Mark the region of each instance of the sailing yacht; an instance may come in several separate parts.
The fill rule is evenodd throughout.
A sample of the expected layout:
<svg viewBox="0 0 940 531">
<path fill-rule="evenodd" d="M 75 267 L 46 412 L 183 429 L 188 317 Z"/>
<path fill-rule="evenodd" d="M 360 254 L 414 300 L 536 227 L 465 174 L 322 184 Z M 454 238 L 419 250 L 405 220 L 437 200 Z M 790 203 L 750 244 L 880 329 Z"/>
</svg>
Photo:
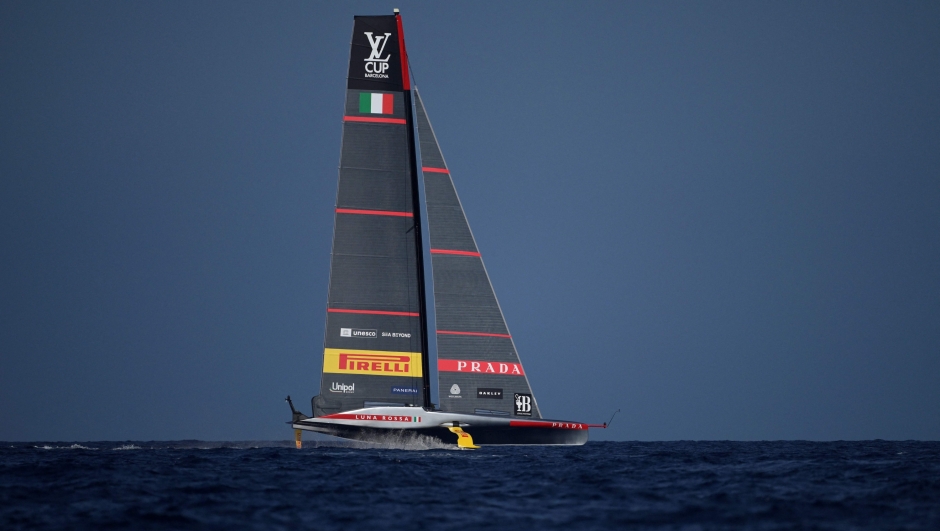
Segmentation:
<svg viewBox="0 0 940 531">
<path fill-rule="evenodd" d="M 298 448 L 302 429 L 365 442 L 387 440 L 390 435 L 427 436 L 466 448 L 507 444 L 580 445 L 588 441 L 588 428 L 606 425 L 544 419 L 514 344 L 418 90 L 412 87 L 400 13 L 389 16 L 355 16 L 347 83 L 320 390 L 312 400 L 312 417 L 297 411 L 288 396 Z M 436 329 L 428 331 L 419 172 L 423 174 Z M 436 334 L 440 406 L 432 404 L 428 333 Z"/>
</svg>

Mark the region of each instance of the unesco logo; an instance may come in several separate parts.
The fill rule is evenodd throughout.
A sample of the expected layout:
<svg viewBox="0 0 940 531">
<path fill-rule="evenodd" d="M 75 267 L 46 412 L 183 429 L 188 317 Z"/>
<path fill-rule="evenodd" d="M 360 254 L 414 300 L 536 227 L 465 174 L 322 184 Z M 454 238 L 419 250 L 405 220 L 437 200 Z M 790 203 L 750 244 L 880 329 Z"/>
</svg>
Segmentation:
<svg viewBox="0 0 940 531">
<path fill-rule="evenodd" d="M 340 336 L 343 337 L 370 338 L 377 338 L 377 331 L 373 329 L 366 329 L 344 328 L 340 328 Z"/>
</svg>

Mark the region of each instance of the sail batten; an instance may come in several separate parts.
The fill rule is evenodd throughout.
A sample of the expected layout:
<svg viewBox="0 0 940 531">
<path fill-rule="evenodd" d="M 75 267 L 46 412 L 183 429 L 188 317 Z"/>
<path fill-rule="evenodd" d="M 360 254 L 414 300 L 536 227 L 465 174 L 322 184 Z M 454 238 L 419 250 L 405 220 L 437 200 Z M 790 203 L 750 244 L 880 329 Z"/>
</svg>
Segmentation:
<svg viewBox="0 0 940 531">
<path fill-rule="evenodd" d="M 350 209 L 338 208 L 336 210 L 337 213 L 348 214 L 374 215 L 378 215 L 402 217 L 414 217 L 414 212 L 398 212 L 378 210 Z"/>
<path fill-rule="evenodd" d="M 507 334 L 504 334 L 481 332 L 459 331 L 443 330 L 437 330 L 436 333 L 446 335 L 464 335 L 473 336 L 490 337 L 511 338 L 511 335 Z"/>
<path fill-rule="evenodd" d="M 344 122 L 378 123 L 379 124 L 401 124 L 403 125 L 407 123 L 405 119 L 395 118 L 367 117 L 357 116 L 344 116 Z"/>
<path fill-rule="evenodd" d="M 449 249 L 430 249 L 431 254 L 438 254 L 453 255 L 462 256 L 481 257 L 480 252 L 470 251 L 465 251 Z"/>
<path fill-rule="evenodd" d="M 433 280 L 441 409 L 460 413 L 531 418 L 542 418 L 484 265 L 482 256 L 471 231 L 448 169 L 419 94 L 415 88 L 415 108 L 424 179 Z"/>
</svg>

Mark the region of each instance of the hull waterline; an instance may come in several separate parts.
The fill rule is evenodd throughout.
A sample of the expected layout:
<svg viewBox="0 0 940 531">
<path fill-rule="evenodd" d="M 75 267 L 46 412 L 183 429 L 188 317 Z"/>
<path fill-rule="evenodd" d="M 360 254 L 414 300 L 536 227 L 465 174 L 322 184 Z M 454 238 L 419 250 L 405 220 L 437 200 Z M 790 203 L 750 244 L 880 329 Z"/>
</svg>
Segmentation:
<svg viewBox="0 0 940 531">
<path fill-rule="evenodd" d="M 450 431 L 450 427 L 459 426 L 465 432 L 471 435 L 476 445 L 582 445 L 588 441 L 588 424 L 564 421 L 542 420 L 524 420 L 430 411 L 415 407 L 378 408 L 366 408 L 323 417 L 296 419 L 290 423 L 294 429 L 316 432 L 347 439 L 367 442 L 382 443 L 426 437 L 448 444 L 457 444 L 458 436 Z"/>
</svg>

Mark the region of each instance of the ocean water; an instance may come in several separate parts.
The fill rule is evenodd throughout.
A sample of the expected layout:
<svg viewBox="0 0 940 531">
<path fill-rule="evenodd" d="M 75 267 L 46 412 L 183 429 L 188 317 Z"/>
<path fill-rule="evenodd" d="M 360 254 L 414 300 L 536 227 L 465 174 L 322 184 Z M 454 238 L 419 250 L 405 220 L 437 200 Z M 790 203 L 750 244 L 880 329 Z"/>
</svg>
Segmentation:
<svg viewBox="0 0 940 531">
<path fill-rule="evenodd" d="M 0 449 L 0 529 L 261 529 L 266 530 L 339 529 L 616 529 L 909 529 L 940 530 L 940 442 L 593 442 L 581 447 L 487 447 L 470 452 L 430 443 L 394 444 L 378 447 L 356 447 L 341 443 L 307 443 L 302 451 L 285 442 L 253 443 L 182 442 L 4 443 Z"/>
</svg>

